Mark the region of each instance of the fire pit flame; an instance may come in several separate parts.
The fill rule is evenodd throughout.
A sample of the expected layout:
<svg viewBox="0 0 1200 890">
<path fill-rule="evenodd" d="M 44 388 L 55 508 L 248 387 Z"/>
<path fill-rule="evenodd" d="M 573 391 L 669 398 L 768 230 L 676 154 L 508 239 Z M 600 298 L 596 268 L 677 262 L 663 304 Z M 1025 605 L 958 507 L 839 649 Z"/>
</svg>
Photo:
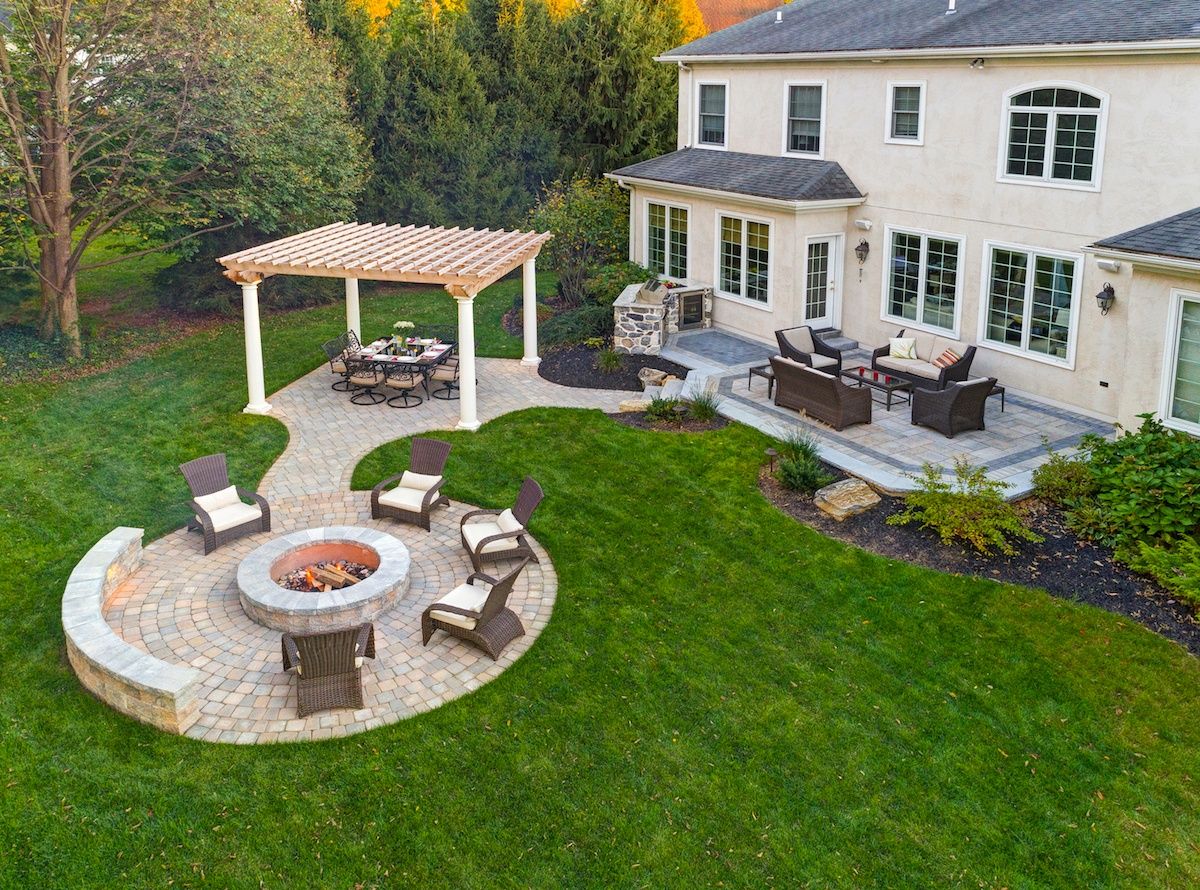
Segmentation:
<svg viewBox="0 0 1200 890">
<path fill-rule="evenodd" d="M 303 592 L 321 592 L 348 587 L 365 579 L 373 573 L 374 569 L 362 563 L 340 560 L 335 561 L 329 560 L 307 565 L 286 573 L 276 579 L 276 583 L 286 589 Z"/>
</svg>

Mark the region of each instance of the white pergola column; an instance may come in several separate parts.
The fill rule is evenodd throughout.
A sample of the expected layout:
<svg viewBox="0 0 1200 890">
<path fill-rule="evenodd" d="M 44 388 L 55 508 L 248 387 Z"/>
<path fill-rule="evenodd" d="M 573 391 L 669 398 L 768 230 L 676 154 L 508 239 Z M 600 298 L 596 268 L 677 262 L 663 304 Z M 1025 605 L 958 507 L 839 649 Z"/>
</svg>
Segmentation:
<svg viewBox="0 0 1200 890">
<path fill-rule="evenodd" d="M 357 278 L 347 277 L 345 281 L 346 313 L 347 330 L 352 331 L 361 343 L 362 337 L 360 318 L 359 283 Z"/>
<path fill-rule="evenodd" d="M 243 413 L 264 414 L 271 412 L 271 405 L 265 401 L 265 390 L 258 301 L 258 281 L 253 281 L 241 281 L 244 321 L 247 380 L 249 401 Z"/>
<path fill-rule="evenodd" d="M 473 295 L 456 295 L 455 299 L 458 306 L 458 339 L 460 422 L 456 425 L 458 429 L 475 431 L 481 426 L 477 416 L 475 350 L 473 311 Z"/>
<path fill-rule="evenodd" d="M 523 320 L 524 354 L 521 362 L 526 365 L 535 366 L 539 364 L 537 330 L 536 279 L 535 259 L 531 258 L 522 263 L 523 301 Z"/>
</svg>

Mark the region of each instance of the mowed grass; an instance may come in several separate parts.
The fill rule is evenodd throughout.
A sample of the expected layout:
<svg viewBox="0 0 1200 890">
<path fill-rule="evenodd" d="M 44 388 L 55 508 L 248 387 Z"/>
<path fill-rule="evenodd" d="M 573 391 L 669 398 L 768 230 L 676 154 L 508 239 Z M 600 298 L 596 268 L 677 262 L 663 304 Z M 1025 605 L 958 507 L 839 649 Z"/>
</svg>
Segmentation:
<svg viewBox="0 0 1200 890">
<path fill-rule="evenodd" d="M 278 422 L 237 414 L 244 401 L 241 332 L 236 326 L 201 336 L 105 375 L 65 384 L 0 390 L 0 708 L 0 886 L 107 887 L 625 887 L 779 886 L 1190 887 L 1200 882 L 1200 668 L 1194 658 L 1131 622 L 1027 590 L 949 576 L 877 558 L 823 538 L 780 514 L 759 495 L 755 481 L 766 439 L 739 425 L 699 436 L 631 430 L 595 412 L 537 409 L 503 417 L 474 434 L 452 433 L 447 492 L 454 500 L 508 506 L 525 474 L 535 475 L 549 492 L 532 525 L 553 556 L 561 584 L 553 619 L 529 653 L 495 682 L 422 717 L 335 742 L 248 748 L 209 745 L 169 736 L 122 718 L 84 693 L 65 662 L 58 613 L 61 588 L 73 562 L 115 524 L 144 526 L 150 539 L 183 523 L 185 490 L 174 465 L 208 451 L 226 450 L 238 480 L 257 480 L 286 442 Z M 339 306 L 269 319 L 264 333 L 269 392 L 318 364 L 314 345 L 338 327 Z M 444 294 L 406 295 L 396 304 L 363 300 L 366 333 L 422 311 L 453 317 Z M 508 282 L 480 298 L 480 338 L 490 350 L 519 355 L 519 345 L 489 328 L 517 290 Z M 359 489 L 404 466 L 409 443 L 397 441 L 364 458 L 353 481 Z"/>
</svg>

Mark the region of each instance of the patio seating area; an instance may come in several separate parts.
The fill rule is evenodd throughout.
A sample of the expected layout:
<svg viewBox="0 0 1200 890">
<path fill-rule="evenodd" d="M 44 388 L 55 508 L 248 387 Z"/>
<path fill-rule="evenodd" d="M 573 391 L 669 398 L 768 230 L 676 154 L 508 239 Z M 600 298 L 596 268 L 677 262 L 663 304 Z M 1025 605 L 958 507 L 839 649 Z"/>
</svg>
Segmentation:
<svg viewBox="0 0 1200 890">
<path fill-rule="evenodd" d="M 662 354 L 666 358 L 693 369 L 694 374 L 706 377 L 722 398 L 721 414 L 781 438 L 796 428 L 810 432 L 818 439 L 823 460 L 889 491 L 904 492 L 914 487 L 910 475 L 919 474 L 926 460 L 950 468 L 958 455 L 977 465 L 986 465 L 990 477 L 1010 483 L 1009 497 L 1030 492 L 1032 471 L 1047 459 L 1047 449 L 1065 452 L 1073 451 L 1084 434 L 1112 435 L 1112 425 L 1002 387 L 990 386 L 983 407 L 983 429 L 965 429 L 961 419 L 956 420 L 953 439 L 938 429 L 912 423 L 931 417 L 931 402 L 939 402 L 936 391 L 928 390 L 936 398 L 911 406 L 899 397 L 887 408 L 883 393 L 875 392 L 869 423 L 859 422 L 839 430 L 813 415 L 775 404 L 777 390 L 763 377 L 750 371 L 771 363 L 779 349 L 724 331 L 708 329 L 675 334 Z M 872 352 L 863 349 L 842 355 L 842 370 L 852 378 L 860 366 L 871 376 Z M 936 426 L 948 429 L 949 417 L 943 410 Z M 965 401 L 958 400 L 957 418 L 963 416 Z"/>
</svg>

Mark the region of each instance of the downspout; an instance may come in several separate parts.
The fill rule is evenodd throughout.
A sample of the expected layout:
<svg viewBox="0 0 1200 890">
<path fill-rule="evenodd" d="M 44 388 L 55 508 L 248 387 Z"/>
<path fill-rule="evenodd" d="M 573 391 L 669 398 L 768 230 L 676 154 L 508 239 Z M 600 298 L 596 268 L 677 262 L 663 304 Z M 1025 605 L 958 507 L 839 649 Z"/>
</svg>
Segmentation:
<svg viewBox="0 0 1200 890">
<path fill-rule="evenodd" d="M 692 67 L 679 60 L 678 65 L 681 87 L 681 93 L 685 100 L 685 128 L 681 148 L 690 148 L 693 125 L 691 113 L 694 102 L 692 81 L 693 77 Z M 687 74 L 687 90 L 682 90 L 682 80 L 685 73 Z"/>
</svg>

